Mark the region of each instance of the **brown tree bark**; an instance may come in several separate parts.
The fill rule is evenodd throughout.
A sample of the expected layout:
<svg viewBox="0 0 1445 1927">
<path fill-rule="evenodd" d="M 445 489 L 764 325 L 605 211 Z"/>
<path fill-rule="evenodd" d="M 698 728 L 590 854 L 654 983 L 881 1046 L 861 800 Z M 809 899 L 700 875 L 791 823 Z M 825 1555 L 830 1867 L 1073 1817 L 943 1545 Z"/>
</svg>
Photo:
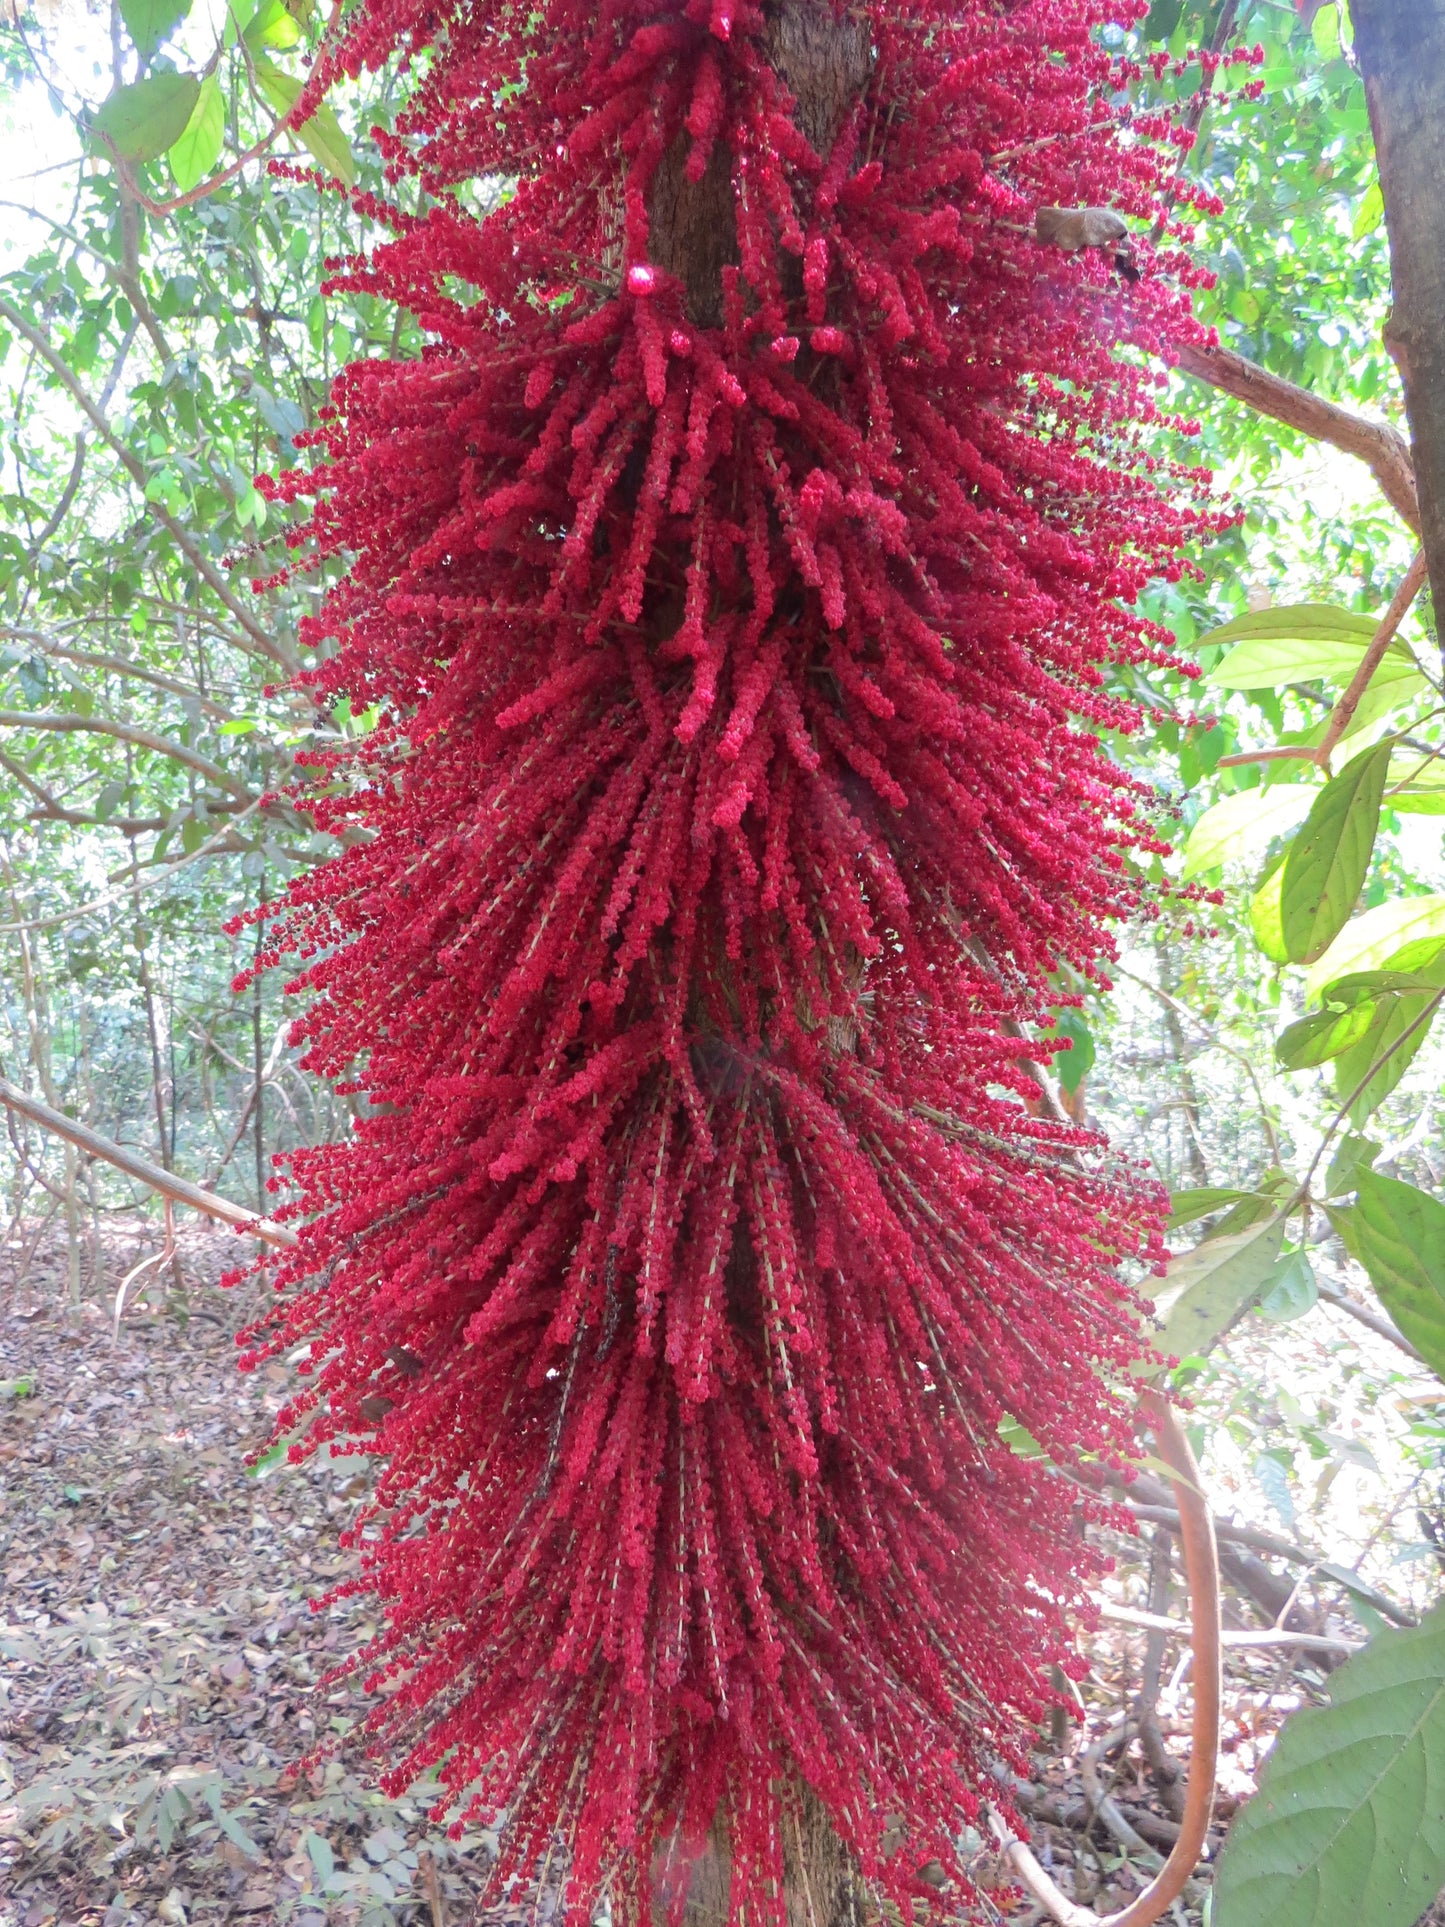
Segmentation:
<svg viewBox="0 0 1445 1927">
<path fill-rule="evenodd" d="M 1445 618 L 1445 0 L 1351 0 L 1357 56 L 1364 80 L 1378 162 L 1391 254 L 1394 307 L 1385 338 L 1401 374 L 1412 444 L 1421 533 L 1437 620 Z"/>
<path fill-rule="evenodd" d="M 691 141 L 684 133 L 666 155 L 654 179 L 649 199 L 649 257 L 683 283 L 690 316 L 702 326 L 716 326 L 721 318 L 723 269 L 738 259 L 729 155 L 717 147 L 701 180 L 692 182 L 685 171 Z M 825 0 L 765 0 L 767 54 L 796 101 L 795 121 L 817 151 L 827 153 L 851 105 L 868 82 L 872 49 L 867 22 Z M 854 1863 L 815 1797 L 804 1789 L 794 1816 L 785 1822 L 785 1894 L 790 1927 L 862 1927 L 863 1898 Z M 730 1875 L 727 1831 L 720 1820 L 704 1853 L 689 1871 L 685 1927 L 727 1927 Z M 661 1866 L 654 1915 L 662 1916 L 672 1875 Z"/>
</svg>

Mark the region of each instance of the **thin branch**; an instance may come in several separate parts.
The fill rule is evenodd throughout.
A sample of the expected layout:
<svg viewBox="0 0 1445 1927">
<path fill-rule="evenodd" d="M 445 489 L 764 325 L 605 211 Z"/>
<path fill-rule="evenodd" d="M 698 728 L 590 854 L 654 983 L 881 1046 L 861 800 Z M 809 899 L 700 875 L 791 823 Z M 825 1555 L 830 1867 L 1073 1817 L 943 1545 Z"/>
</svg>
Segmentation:
<svg viewBox="0 0 1445 1927">
<path fill-rule="evenodd" d="M 114 903 L 134 896 L 139 886 L 133 883 L 83 904 L 42 917 L 0 924 L 0 934 L 22 933 L 59 928 L 82 921 Z M 227 827 L 201 844 L 198 848 L 155 869 L 146 881 L 147 887 L 157 881 L 163 881 L 181 869 L 221 851 L 241 847 L 234 841 L 234 827 Z M 260 805 L 252 802 L 239 812 L 236 821 L 242 821 Z"/>
<path fill-rule="evenodd" d="M 1354 1319 L 1363 1326 L 1389 1342 L 1417 1363 L 1424 1363 L 1423 1357 L 1393 1322 L 1367 1305 L 1360 1303 L 1343 1290 L 1330 1285 L 1322 1284 L 1318 1287 L 1323 1301 Z"/>
<path fill-rule="evenodd" d="M 1407 440 L 1388 423 L 1370 421 L 1318 396 L 1226 348 L 1204 349 L 1187 346 L 1178 351 L 1177 364 L 1187 374 L 1242 402 L 1253 410 L 1362 460 L 1370 468 L 1386 498 L 1409 527 L 1418 534 L 1421 524 L 1412 457 Z"/>
<path fill-rule="evenodd" d="M 0 624 L 0 633 L 10 638 L 31 643 L 43 653 L 85 666 L 99 668 L 129 679 L 138 680 L 188 701 L 195 701 L 203 711 L 219 722 L 236 720 L 233 713 L 180 680 L 148 668 L 126 657 L 79 649 L 58 641 L 46 631 Z"/>
<path fill-rule="evenodd" d="M 1332 712 L 1322 740 L 1316 752 L 1316 760 L 1326 771 L 1334 749 L 1346 732 L 1358 706 L 1408 610 L 1427 579 L 1427 567 L 1424 552 L 1419 550 L 1402 579 L 1349 685 Z"/>
<path fill-rule="evenodd" d="M 146 511 L 164 526 L 187 560 L 236 619 L 254 644 L 270 659 L 291 673 L 298 667 L 289 650 L 267 632 L 234 593 L 181 523 L 159 502 L 145 497 L 146 474 L 144 464 L 111 429 L 108 421 L 55 348 L 10 302 L 0 295 L 0 313 L 46 363 L 141 490 Z"/>
<path fill-rule="evenodd" d="M 1277 1628 L 1264 1630 L 1223 1631 L 1220 1636 L 1222 1647 L 1232 1650 L 1264 1650 L 1276 1648 L 1294 1648 L 1305 1651 L 1354 1653 L 1362 1649 L 1363 1642 Z M 1100 1616 L 1107 1621 L 1162 1632 L 1176 1638 L 1190 1638 L 1191 1628 L 1182 1621 L 1104 1601 L 1097 1603 Z"/>
<path fill-rule="evenodd" d="M 277 1248 L 292 1248 L 299 1242 L 295 1232 L 165 1170 L 128 1148 L 121 1146 L 0 1078 L 0 1104 L 65 1140 L 90 1157 L 106 1162 L 172 1201 L 190 1206 L 212 1219 L 232 1225 Z"/>
<path fill-rule="evenodd" d="M 201 753 L 139 726 L 107 718 L 58 712 L 0 710 L 0 728 L 23 728 L 62 733 L 93 733 L 119 739 L 190 767 L 245 806 L 257 800 L 242 782 Z"/>
</svg>

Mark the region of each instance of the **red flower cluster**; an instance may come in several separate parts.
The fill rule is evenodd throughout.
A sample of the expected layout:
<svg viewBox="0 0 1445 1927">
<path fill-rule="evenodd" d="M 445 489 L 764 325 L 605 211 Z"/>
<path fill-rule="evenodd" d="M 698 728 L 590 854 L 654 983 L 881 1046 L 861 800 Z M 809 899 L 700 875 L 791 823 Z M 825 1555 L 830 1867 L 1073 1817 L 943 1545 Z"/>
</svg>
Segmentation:
<svg viewBox="0 0 1445 1927">
<path fill-rule="evenodd" d="M 659 1854 L 684 1867 L 724 1816 L 735 1916 L 780 1918 L 785 1819 L 806 1782 L 880 1887 L 907 1903 L 930 1860 L 963 1886 L 960 1836 L 1040 1708 L 1091 1571 L 1069 1485 L 1004 1441 L 1016 1421 L 1059 1462 L 1118 1447 L 1126 1426 L 1101 1384 L 1139 1345 L 1120 1261 L 1158 1255 L 1156 1195 L 1085 1134 L 1037 1113 L 1053 972 L 1097 970 L 1108 922 L 1135 909 L 1133 791 L 1089 731 L 1133 721 L 1102 689 L 1101 664 L 1152 655 L 1161 638 L 1123 610 L 1201 521 L 1167 499 L 1139 432 L 1156 414 L 1147 362 L 1191 325 L 1147 238 L 1125 283 L 1104 250 L 1063 253 L 1032 238 L 1039 206 L 1109 204 L 1147 223 L 1174 192 L 1167 159 L 1123 126 L 1096 0 L 466 0 L 370 0 L 334 68 L 431 46 L 387 157 L 435 198 L 343 278 L 416 313 L 431 344 L 417 362 L 361 361 L 338 380 L 319 473 L 275 488 L 318 498 L 307 540 L 351 565 L 309 630 L 321 698 L 379 707 L 382 723 L 310 804 L 352 847 L 294 887 L 267 958 L 301 958 L 307 1064 L 370 1101 L 350 1140 L 292 1160 L 301 1243 L 253 1356 L 311 1337 L 315 1387 L 283 1416 L 317 1443 L 362 1437 L 383 1462 L 358 1540 L 386 1621 L 373 1658 L 394 1787 L 435 1766 L 453 1812 L 506 1814 L 501 1881 L 564 1841 L 574 1897 L 642 1913 Z"/>
</svg>

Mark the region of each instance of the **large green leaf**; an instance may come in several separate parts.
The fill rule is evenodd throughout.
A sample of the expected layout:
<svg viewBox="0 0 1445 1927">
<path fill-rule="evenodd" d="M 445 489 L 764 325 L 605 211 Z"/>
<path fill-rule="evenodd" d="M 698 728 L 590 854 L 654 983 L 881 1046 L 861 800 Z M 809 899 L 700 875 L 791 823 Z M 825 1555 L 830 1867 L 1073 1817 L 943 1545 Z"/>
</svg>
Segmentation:
<svg viewBox="0 0 1445 1927">
<path fill-rule="evenodd" d="M 221 154 L 224 134 L 224 102 L 217 77 L 213 73 L 203 81 L 195 107 L 181 136 L 168 151 L 168 158 L 176 184 L 182 192 L 188 192 L 212 171 Z"/>
<path fill-rule="evenodd" d="M 194 74 L 164 72 L 150 75 L 113 93 L 96 112 L 91 126 L 121 158 L 139 164 L 164 154 L 184 133 L 200 95 L 201 83 Z"/>
<path fill-rule="evenodd" d="M 1207 1240 L 1190 1251 L 1172 1258 L 1155 1294 L 1155 1312 L 1163 1327 L 1153 1341 L 1160 1353 L 1182 1357 L 1206 1353 L 1270 1283 L 1283 1241 L 1284 1221 L 1272 1217 L 1245 1230 Z"/>
<path fill-rule="evenodd" d="M 1200 646 L 1259 639 L 1274 640 L 1299 640 L 1315 642 L 1358 645 L 1361 655 L 1377 629 L 1377 619 L 1322 603 L 1284 605 L 1248 612 L 1200 637 Z"/>
<path fill-rule="evenodd" d="M 1304 985 L 1306 997 L 1317 998 L 1327 984 L 1348 974 L 1389 965 L 1399 967 L 1398 954 L 1404 945 L 1429 937 L 1445 939 L 1445 892 L 1413 897 L 1397 897 L 1349 922 L 1322 956 L 1308 971 Z"/>
<path fill-rule="evenodd" d="M 286 50 L 298 44 L 303 37 L 301 26 L 282 0 L 262 0 L 244 29 L 243 38 L 253 53 L 263 48 Z"/>
<path fill-rule="evenodd" d="M 300 138 L 323 168 L 351 185 L 356 176 L 355 158 L 333 110 L 323 104 L 306 120 L 292 130 Z M 265 56 L 256 56 L 252 64 L 259 85 L 274 109 L 283 116 L 291 111 L 302 91 L 302 83 L 279 69 Z"/>
<path fill-rule="evenodd" d="M 1321 790 L 1312 784 L 1279 784 L 1240 791 L 1224 797 L 1201 815 L 1189 833 L 1181 879 L 1187 881 L 1226 862 L 1244 860 L 1263 850 L 1275 837 L 1287 834 L 1304 821 Z"/>
<path fill-rule="evenodd" d="M 1267 873 L 1250 900 L 1249 919 L 1252 933 L 1262 953 L 1277 965 L 1289 962 L 1282 934 L 1280 905 L 1284 874 L 1285 853 L 1281 853 Z"/>
<path fill-rule="evenodd" d="M 138 50 L 148 58 L 189 13 L 191 0 L 119 0 L 119 10 L 126 29 Z"/>
<path fill-rule="evenodd" d="M 1220 1861 L 1214 1893 L 1214 1927 L 1410 1927 L 1445 1882 L 1445 1636 L 1444 1604 L 1414 1628 L 1382 1633 L 1330 1678 L 1331 1705 L 1299 1712 L 1286 1723 L 1263 1769 L 1259 1791 L 1235 1821 Z"/>
<path fill-rule="evenodd" d="M 1357 1205 L 1331 1209 L 1330 1216 L 1351 1252 L 1367 1270 L 1374 1288 L 1399 1327 L 1436 1373 L 1445 1378 L 1445 1203 L 1414 1187 L 1362 1167 L 1356 1174 Z"/>
<path fill-rule="evenodd" d="M 1286 859 L 1281 895 L 1281 926 L 1286 949 L 1292 961 L 1309 963 L 1322 955 L 1350 916 L 1364 882 L 1373 849 L 1390 755 L 1389 744 L 1381 744 L 1354 759 L 1321 790 Z"/>
<path fill-rule="evenodd" d="M 1058 1011 L 1055 1024 L 1057 1035 L 1069 1040 L 1071 1048 L 1054 1059 L 1053 1068 L 1062 1089 L 1070 1096 L 1075 1094 L 1096 1061 L 1096 1047 L 1087 1021 L 1077 1008 L 1066 1007 Z"/>
<path fill-rule="evenodd" d="M 1289 1025 L 1276 1041 L 1275 1054 L 1282 1067 L 1292 1070 L 1310 1068 L 1329 1061 L 1351 1047 L 1369 1029 L 1378 1000 L 1400 988 L 1414 988 L 1416 979 L 1403 973 L 1371 972 L 1347 976 L 1325 988 L 1324 1006 Z"/>
<path fill-rule="evenodd" d="M 1433 1008 L 1438 1006 L 1445 979 L 1445 944 L 1428 942 L 1405 949 L 1405 958 L 1420 950 L 1419 969 L 1391 969 L 1351 974 L 1325 987 L 1322 1008 L 1289 1025 L 1276 1042 L 1276 1056 L 1287 1069 L 1298 1070 L 1336 1060 L 1336 1085 L 1341 1101 L 1349 1100 L 1351 1121 L 1359 1127 L 1396 1086 L 1428 1036 Z"/>
<path fill-rule="evenodd" d="M 1170 1199 L 1169 1229 L 1176 1229 L 1210 1215 L 1216 1211 L 1245 1199 L 1257 1196 L 1255 1192 L 1227 1187 L 1200 1187 L 1171 1192 Z"/>
<path fill-rule="evenodd" d="M 1374 1001 L 1370 1025 L 1363 1035 L 1336 1058 L 1335 1066 L 1336 1090 L 1341 1103 L 1348 1103 L 1349 1120 L 1358 1130 L 1399 1083 L 1429 1036 L 1445 982 L 1445 956 L 1440 957 L 1429 970 L 1416 973 L 1379 973 L 1407 978 L 1410 985 L 1385 992 Z"/>
<path fill-rule="evenodd" d="M 1349 682 L 1358 668 L 1370 640 L 1371 628 L 1367 623 L 1363 639 L 1346 641 L 1333 639 L 1261 638 L 1239 642 L 1204 679 L 1206 683 L 1227 689 L 1248 690 L 1323 679 L 1342 685 Z M 1421 680 L 1412 655 L 1400 645 L 1392 645 L 1376 670 L 1370 686 Z"/>
</svg>

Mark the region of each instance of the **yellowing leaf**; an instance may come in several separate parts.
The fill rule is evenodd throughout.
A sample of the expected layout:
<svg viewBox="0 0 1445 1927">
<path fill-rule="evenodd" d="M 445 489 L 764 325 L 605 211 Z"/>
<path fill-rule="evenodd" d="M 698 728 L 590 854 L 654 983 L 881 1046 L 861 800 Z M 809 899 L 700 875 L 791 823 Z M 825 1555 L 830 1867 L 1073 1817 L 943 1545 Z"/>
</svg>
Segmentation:
<svg viewBox="0 0 1445 1927">
<path fill-rule="evenodd" d="M 1406 898 L 1397 898 L 1366 912 L 1345 925 L 1324 954 L 1311 967 L 1305 979 L 1305 995 L 1312 1000 L 1317 999 L 1327 984 L 1350 973 L 1391 965 L 1397 952 L 1409 942 L 1429 937 L 1445 937 L 1445 892 Z"/>
<path fill-rule="evenodd" d="M 213 73 L 203 81 L 195 106 L 184 131 L 167 153 L 173 177 L 182 193 L 189 192 L 212 171 L 221 154 L 224 134 L 224 103 L 217 78 Z"/>
<path fill-rule="evenodd" d="M 1355 240 L 1360 240 L 1377 229 L 1384 219 L 1384 201 L 1380 182 L 1377 178 L 1367 190 L 1358 207 L 1352 227 L 1352 235 Z"/>
<path fill-rule="evenodd" d="M 1322 679 L 1342 685 L 1347 684 L 1359 666 L 1374 630 L 1369 629 L 1361 636 L 1352 639 L 1264 637 L 1242 641 L 1205 676 L 1205 682 L 1228 689 L 1247 690 Z M 1371 687 L 1419 675 L 1412 656 L 1402 645 L 1392 645 L 1376 670 Z"/>
<path fill-rule="evenodd" d="M 1264 955 L 1277 964 L 1283 964 L 1289 961 L 1282 933 L 1280 903 L 1284 874 L 1284 864 L 1282 860 L 1274 867 L 1251 899 L 1249 912 L 1251 929 L 1256 941 Z"/>
<path fill-rule="evenodd" d="M 1275 837 L 1287 834 L 1305 820 L 1320 790 L 1314 785 L 1284 783 L 1241 791 L 1225 797 L 1202 814 L 1189 834 L 1181 878 L 1186 881 L 1227 862 L 1246 860 L 1262 851 Z"/>
</svg>

